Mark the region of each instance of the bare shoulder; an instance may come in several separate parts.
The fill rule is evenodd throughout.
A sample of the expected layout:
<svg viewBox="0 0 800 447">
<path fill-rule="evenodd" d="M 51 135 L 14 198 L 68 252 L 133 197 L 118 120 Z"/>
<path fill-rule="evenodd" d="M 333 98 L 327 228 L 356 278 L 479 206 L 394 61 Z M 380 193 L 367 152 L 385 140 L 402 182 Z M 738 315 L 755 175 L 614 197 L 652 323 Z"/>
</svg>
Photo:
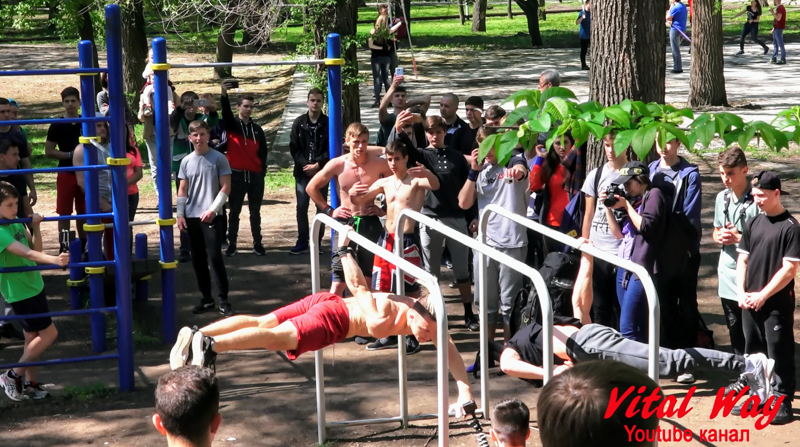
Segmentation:
<svg viewBox="0 0 800 447">
<path fill-rule="evenodd" d="M 408 307 L 412 307 L 417 300 L 411 297 L 387 293 L 374 293 L 373 295 L 378 299 L 380 299 L 391 302 L 404 305 Z"/>
<path fill-rule="evenodd" d="M 336 157 L 328 163 L 326 164 L 325 169 L 337 174 L 342 172 L 348 160 L 349 155 L 342 155 L 337 157 Z"/>
</svg>

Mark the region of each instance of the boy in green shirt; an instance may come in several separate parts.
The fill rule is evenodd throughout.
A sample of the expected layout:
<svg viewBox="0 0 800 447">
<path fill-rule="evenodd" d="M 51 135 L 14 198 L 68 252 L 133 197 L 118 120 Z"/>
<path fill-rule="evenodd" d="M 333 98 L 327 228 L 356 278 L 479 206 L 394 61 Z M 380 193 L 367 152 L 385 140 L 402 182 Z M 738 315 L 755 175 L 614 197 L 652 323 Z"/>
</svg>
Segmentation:
<svg viewBox="0 0 800 447">
<path fill-rule="evenodd" d="M 69 260 L 69 253 L 63 253 L 57 256 L 46 255 L 41 252 L 42 245 L 40 227 L 42 216 L 33 213 L 32 218 L 33 237 L 22 223 L 16 223 L 0 225 L 0 269 L 35 266 L 39 263 L 66 266 Z M 27 272 L 0 273 L 0 291 L 17 316 L 49 313 L 42 277 L 39 271 L 25 271 Z M 37 317 L 20 320 L 25 335 L 25 348 L 19 363 L 35 362 L 40 356 L 56 339 L 57 331 L 50 317 Z M 49 394 L 35 382 L 35 367 L 16 367 L 0 375 L 0 384 L 8 397 L 15 401 L 30 399 L 43 399 Z M 19 195 L 15 187 L 5 182 L 0 182 L 0 219 L 16 219 Z"/>
</svg>

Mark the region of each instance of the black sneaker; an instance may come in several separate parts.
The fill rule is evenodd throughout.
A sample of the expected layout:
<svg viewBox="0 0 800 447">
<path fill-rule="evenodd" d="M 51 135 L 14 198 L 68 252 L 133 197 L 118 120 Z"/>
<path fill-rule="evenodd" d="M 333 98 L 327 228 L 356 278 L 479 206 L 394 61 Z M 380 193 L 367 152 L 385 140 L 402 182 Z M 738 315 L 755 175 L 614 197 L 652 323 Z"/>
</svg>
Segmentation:
<svg viewBox="0 0 800 447">
<path fill-rule="evenodd" d="M 472 332 L 476 332 L 480 330 L 480 328 L 477 316 L 473 315 L 465 315 L 465 325 L 468 329 L 468 330 Z"/>
<path fill-rule="evenodd" d="M 775 59 L 771 59 L 770 63 L 771 62 L 773 64 L 777 64 L 777 60 Z"/>
<path fill-rule="evenodd" d="M 415 336 L 411 335 L 406 336 L 406 355 L 412 355 L 417 353 L 421 350 L 421 346 Z"/>
<path fill-rule="evenodd" d="M 788 400 L 784 399 L 777 411 L 773 419 L 770 423 L 770 425 L 781 425 L 789 423 L 793 420 L 792 408 L 791 404 Z M 773 402 L 770 409 L 774 409 L 774 400 Z M 774 395 L 775 399 L 777 400 L 778 395 Z"/>
<path fill-rule="evenodd" d="M 253 253 L 258 256 L 262 256 L 266 255 L 266 252 L 262 244 L 259 243 L 254 245 L 253 249 Z"/>
<path fill-rule="evenodd" d="M 214 301 L 203 301 L 193 308 L 193 314 L 201 314 L 209 312 L 214 311 L 216 307 Z"/>
<path fill-rule="evenodd" d="M 191 365 L 200 366 L 211 368 L 215 370 L 215 363 L 217 355 L 213 350 L 214 341 L 212 337 L 203 335 L 205 334 L 199 331 L 194 334 L 192 341 L 192 356 Z"/>
<path fill-rule="evenodd" d="M 398 345 L 396 336 L 390 336 L 392 337 L 382 338 L 372 343 L 367 346 L 366 350 L 370 351 L 374 351 L 388 349 L 392 349 L 397 348 Z"/>
<path fill-rule="evenodd" d="M 228 301 L 221 301 L 219 305 L 219 310 L 220 314 L 226 317 L 232 316 L 234 313 L 232 309 L 232 307 Z"/>
<path fill-rule="evenodd" d="M 725 395 L 727 395 L 730 391 L 734 391 L 734 395 L 738 395 L 744 388 L 746 385 L 748 387 L 747 378 L 744 374 L 740 374 L 739 378 L 734 382 L 725 387 Z"/>
<path fill-rule="evenodd" d="M 738 51 L 735 55 L 737 56 L 744 55 L 744 51 L 742 50 Z"/>
<path fill-rule="evenodd" d="M 369 339 L 358 336 L 357 336 L 354 338 L 354 342 L 358 345 L 365 345 L 369 343 L 370 342 Z"/>
<path fill-rule="evenodd" d="M 733 407 L 730 414 L 736 416 L 741 416 L 741 409 L 745 402 L 747 402 L 747 397 L 743 396 L 742 401 Z M 760 412 L 763 410 L 764 404 L 763 402 L 758 405 L 756 412 Z M 754 403 L 753 401 L 749 401 L 749 405 L 748 408 L 751 413 Z"/>
<path fill-rule="evenodd" d="M 229 246 L 228 242 L 223 242 L 221 245 L 221 249 L 223 252 L 227 250 Z"/>
<path fill-rule="evenodd" d="M 764 49 L 763 55 L 764 53 L 764 55 L 768 54 L 769 50 L 769 47 L 765 46 Z"/>
<path fill-rule="evenodd" d="M 189 362 L 190 347 L 196 328 L 183 327 L 179 332 L 175 343 L 170 353 L 169 361 L 171 370 L 175 370 L 188 364 Z"/>
<path fill-rule="evenodd" d="M 785 65 L 786 63 L 786 61 L 782 59 L 783 60 L 778 61 L 777 64 L 778 65 Z"/>
<path fill-rule="evenodd" d="M 11 323 L 7 323 L 2 326 L 2 330 L 0 330 L 0 337 L 4 337 L 9 339 L 18 340 L 24 340 L 24 334 L 20 333 Z"/>
<path fill-rule="evenodd" d="M 379 100 L 375 100 L 371 106 L 371 108 L 378 108 L 380 106 L 380 102 Z"/>
<path fill-rule="evenodd" d="M 29 399 L 34 400 L 39 400 L 44 399 L 50 396 L 50 393 L 41 387 L 41 385 L 36 382 L 25 382 L 23 392 Z"/>
<path fill-rule="evenodd" d="M 676 70 L 674 69 L 670 71 L 673 72 L 671 73 L 678 74 L 683 73 L 683 72 L 682 68 L 681 70 Z"/>
<path fill-rule="evenodd" d="M 588 70 L 591 68 L 587 65 L 583 65 L 581 68 L 581 70 Z"/>
<path fill-rule="evenodd" d="M 291 249 L 290 248 L 289 254 L 292 255 L 298 255 L 309 252 L 309 246 L 306 244 L 297 243 L 296 246 Z"/>
<path fill-rule="evenodd" d="M 226 257 L 231 257 L 235 255 L 237 251 L 237 249 L 236 244 L 229 244 L 228 248 L 226 249 L 224 253 Z"/>
<path fill-rule="evenodd" d="M 11 377 L 11 370 L 8 371 L 0 376 L 0 384 L 9 398 L 14 401 L 23 401 L 29 399 L 23 392 L 23 383 L 21 377 Z"/>
</svg>

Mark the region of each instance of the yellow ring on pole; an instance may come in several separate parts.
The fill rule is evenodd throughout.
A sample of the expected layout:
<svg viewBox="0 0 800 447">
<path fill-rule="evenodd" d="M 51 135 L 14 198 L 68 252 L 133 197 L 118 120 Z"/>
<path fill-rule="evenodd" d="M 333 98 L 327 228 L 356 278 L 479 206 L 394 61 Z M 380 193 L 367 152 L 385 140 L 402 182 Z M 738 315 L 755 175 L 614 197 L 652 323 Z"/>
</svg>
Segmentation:
<svg viewBox="0 0 800 447">
<path fill-rule="evenodd" d="M 110 166 L 126 166 L 130 164 L 131 163 L 131 159 L 126 157 L 124 158 L 115 158 L 109 157 L 106 159 L 106 163 Z"/>
<path fill-rule="evenodd" d="M 85 270 L 86 273 L 91 275 L 92 274 L 104 274 L 105 272 L 105 266 L 100 266 L 102 267 L 86 267 Z"/>
<path fill-rule="evenodd" d="M 345 60 L 342 58 L 325 58 L 324 61 L 325 65 L 337 65 L 341 66 L 345 64 Z"/>
<path fill-rule="evenodd" d="M 96 224 L 92 225 L 88 224 L 84 224 L 83 227 L 84 231 L 89 232 L 98 232 L 103 231 L 106 229 L 105 224 L 100 223 L 102 224 Z"/>
<path fill-rule="evenodd" d="M 140 281 L 148 281 L 152 279 L 152 275 L 148 275 L 140 279 Z"/>
<path fill-rule="evenodd" d="M 164 219 L 157 218 L 155 223 L 159 226 L 172 226 L 176 225 L 177 221 L 177 219 L 176 218 Z"/>
<path fill-rule="evenodd" d="M 162 70 L 169 70 L 172 66 L 168 63 L 164 63 L 162 64 L 151 64 L 150 66 L 151 70 L 155 71 Z"/>
<path fill-rule="evenodd" d="M 74 280 L 76 281 L 71 280 L 67 280 L 66 283 L 68 287 L 80 287 L 84 286 L 86 282 L 84 278 L 80 280 Z"/>
<path fill-rule="evenodd" d="M 91 140 L 98 138 L 95 136 L 83 136 L 79 137 L 79 143 L 82 144 L 93 144 Z"/>
<path fill-rule="evenodd" d="M 86 72 L 76 73 L 80 76 L 94 76 L 102 74 L 98 71 L 99 72 Z"/>
<path fill-rule="evenodd" d="M 178 261 L 167 262 L 159 261 L 160 264 L 162 269 L 173 269 L 177 268 L 178 264 Z"/>
</svg>

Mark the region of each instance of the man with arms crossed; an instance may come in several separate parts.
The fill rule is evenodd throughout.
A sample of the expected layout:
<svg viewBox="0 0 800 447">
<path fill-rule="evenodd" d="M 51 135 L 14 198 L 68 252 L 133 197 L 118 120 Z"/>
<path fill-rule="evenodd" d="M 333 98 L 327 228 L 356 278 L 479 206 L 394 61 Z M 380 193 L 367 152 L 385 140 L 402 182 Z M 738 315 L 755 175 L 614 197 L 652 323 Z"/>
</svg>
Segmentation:
<svg viewBox="0 0 800 447">
<path fill-rule="evenodd" d="M 188 363 L 207 367 L 215 364 L 217 354 L 228 351 L 254 349 L 285 350 L 288 358 L 294 360 L 304 353 L 318 350 L 354 336 L 382 338 L 400 335 L 415 335 L 420 342 L 432 341 L 436 344 L 436 319 L 426 298 L 417 299 L 385 293 L 371 293 L 367 282 L 361 273 L 354 250 L 350 247 L 346 232 L 339 234 L 338 256 L 341 260 L 341 274 L 354 298 L 343 298 L 327 292 L 317 293 L 264 316 L 236 316 L 219 321 L 194 332 L 188 327 L 182 328 L 170 355 L 170 365 L 174 370 Z M 448 338 L 448 357 L 451 375 L 456 380 L 459 394 L 457 403 L 450 405 L 458 417 L 463 415 L 462 405 L 472 399 L 471 392 L 464 364 L 452 339 Z"/>
<path fill-rule="evenodd" d="M 349 148 L 349 153 L 335 158 L 327 163 L 324 168 L 313 177 L 306 187 L 306 192 L 319 209 L 338 220 L 354 227 L 356 232 L 377 243 L 383 229 L 379 218 L 384 212 L 373 203 L 356 205 L 351 202 L 350 191 L 357 182 L 370 187 L 378 179 L 390 176 L 392 173 L 386 160 L 368 152 L 369 131 L 362 123 L 352 123 L 346 130 L 346 144 Z M 341 205 L 335 209 L 329 205 L 322 193 L 323 187 L 336 177 L 340 195 Z M 330 293 L 341 296 L 345 289 L 345 281 L 339 273 L 340 258 L 334 255 L 332 261 L 333 279 Z M 354 245 L 361 271 L 366 276 L 371 277 L 373 265 L 373 254 Z"/>
</svg>

